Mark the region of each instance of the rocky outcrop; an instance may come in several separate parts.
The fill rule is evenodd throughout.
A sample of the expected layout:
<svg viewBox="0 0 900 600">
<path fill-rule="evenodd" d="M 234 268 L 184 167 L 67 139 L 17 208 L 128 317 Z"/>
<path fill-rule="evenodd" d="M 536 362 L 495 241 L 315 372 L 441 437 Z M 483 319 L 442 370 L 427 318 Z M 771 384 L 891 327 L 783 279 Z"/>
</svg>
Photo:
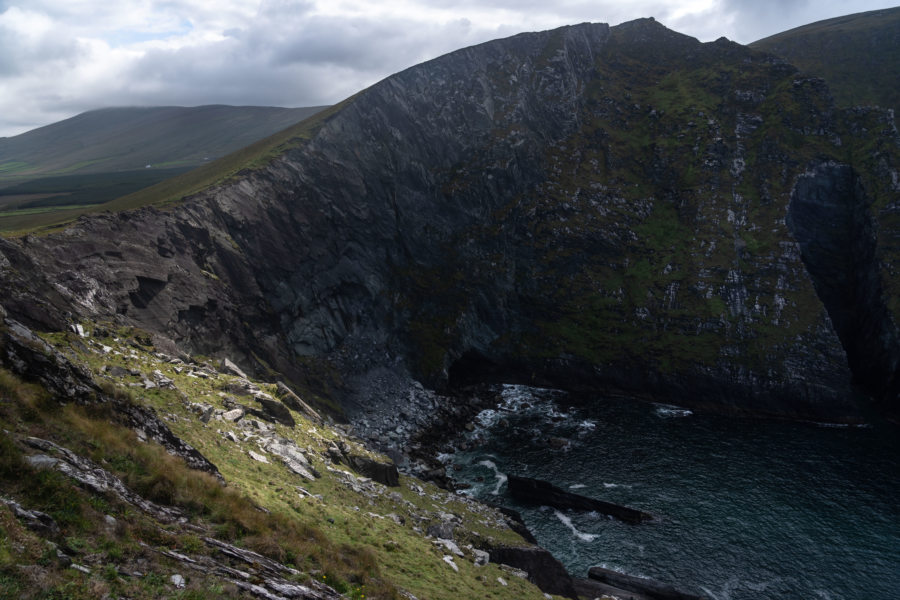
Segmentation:
<svg viewBox="0 0 900 600">
<path fill-rule="evenodd" d="M 546 550 L 539 547 L 521 547 L 499 546 L 488 549 L 491 562 L 508 565 L 524 571 L 528 574 L 528 579 L 546 593 L 563 596 L 574 599 L 578 598 L 570 576 L 561 563 Z"/>
<path fill-rule="evenodd" d="M 322 419 L 318 412 L 316 411 L 305 402 L 285 384 L 280 381 L 276 383 L 277 396 L 281 401 L 285 405 L 292 410 L 305 415 L 316 423 L 321 423 Z"/>
<path fill-rule="evenodd" d="M 545 481 L 512 475 L 508 475 L 507 486 L 507 492 L 513 498 L 519 501 L 531 504 L 537 504 L 565 510 L 570 509 L 597 512 L 601 514 L 608 515 L 625 522 L 635 524 L 653 520 L 653 516 L 649 514 L 639 510 L 591 498 L 563 490 Z"/>
<path fill-rule="evenodd" d="M 224 357 L 258 373 L 280 372 L 301 395 L 363 405 L 373 400 L 372 374 L 388 372 L 396 383 L 384 396 L 401 404 L 417 379 L 434 388 L 490 378 L 583 390 L 614 389 L 722 412 L 837 421 L 861 420 L 854 376 L 891 411 L 896 404 L 896 349 L 890 341 L 900 277 L 890 266 L 896 256 L 898 135 L 886 110 L 836 110 L 822 81 L 801 76 L 780 60 L 724 40 L 702 44 L 648 19 L 619 25 L 587 24 L 519 36 L 468 48 L 406 70 L 366 90 L 324 120 L 308 141 L 296 140 L 274 160 L 162 211 L 152 208 L 83 218 L 62 233 L 0 242 L 0 299 L 15 318 L 35 327 L 65 323 L 71 313 L 129 323 L 169 338 L 189 350 Z M 806 214 L 798 197 L 789 228 L 785 222 L 796 186 L 802 196 L 809 167 L 828 163 L 855 173 L 853 203 L 868 203 L 871 222 L 853 230 L 854 237 L 871 229 L 865 282 L 853 311 L 879 306 L 858 341 L 841 333 L 844 325 L 814 271 L 815 257 L 796 222 Z M 852 349 L 885 334 L 873 352 Z"/>
<path fill-rule="evenodd" d="M 186 522 L 187 518 L 181 510 L 173 507 L 160 505 L 143 498 L 126 487 L 121 480 L 90 460 L 77 455 L 68 449 L 44 439 L 29 437 L 23 441 L 33 448 L 49 453 L 45 454 L 30 455 L 27 460 L 33 466 L 58 470 L 88 489 L 99 494 L 111 494 L 123 501 L 149 514 L 162 523 L 170 523 L 174 521 Z"/>
<path fill-rule="evenodd" d="M 90 374 L 72 363 L 59 351 L 36 335 L 31 330 L 15 320 L 6 318 L 0 328 L 0 362 L 22 377 L 39 382 L 61 402 L 74 401 L 86 404 L 102 404 L 110 407 L 110 415 L 112 419 L 136 431 L 140 438 L 153 440 L 163 446 L 170 454 L 181 457 L 191 468 L 209 473 L 224 482 L 216 466 L 194 448 L 175 435 L 155 413 L 152 409 L 106 393 L 94 381 Z"/>
<path fill-rule="evenodd" d="M 680 590 L 673 586 L 650 579 L 632 576 L 601 567 L 591 567 L 588 572 L 589 578 L 617 588 L 631 592 L 635 592 L 651 600 L 703 600 L 704 596 L 699 595 Z"/>
<path fill-rule="evenodd" d="M 349 452 L 344 445 L 333 445 L 328 452 L 328 457 L 336 463 L 344 463 L 358 473 L 386 486 L 395 487 L 399 485 L 399 472 L 395 464 L 382 462 L 367 456 Z"/>
<path fill-rule="evenodd" d="M 886 293 L 882 269 L 886 266 L 879 246 L 878 233 L 872 214 L 872 202 L 854 169 L 846 164 L 828 162 L 817 165 L 796 179 L 788 208 L 787 223 L 798 242 L 803 260 L 846 352 L 848 362 L 857 382 L 883 404 L 888 404 L 900 394 L 900 331 L 888 304 L 892 297 Z"/>
</svg>

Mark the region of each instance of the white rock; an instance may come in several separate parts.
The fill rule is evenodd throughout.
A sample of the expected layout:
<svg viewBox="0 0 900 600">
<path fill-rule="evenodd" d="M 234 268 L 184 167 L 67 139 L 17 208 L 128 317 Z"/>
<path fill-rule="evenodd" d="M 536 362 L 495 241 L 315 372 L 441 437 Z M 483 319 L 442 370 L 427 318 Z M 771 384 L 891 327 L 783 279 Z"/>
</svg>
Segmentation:
<svg viewBox="0 0 900 600">
<path fill-rule="evenodd" d="M 175 588 L 181 589 L 185 587 L 185 579 L 179 574 L 175 574 L 170 577 L 170 581 Z"/>
<path fill-rule="evenodd" d="M 264 456 L 260 454 L 256 453 L 252 451 L 248 451 L 249 456 L 253 459 L 259 462 L 268 464 L 269 463 L 268 459 Z"/>
<path fill-rule="evenodd" d="M 222 362 L 222 367 L 224 371 L 245 379 L 247 379 L 247 375 L 236 365 L 231 361 L 225 357 Z"/>
<path fill-rule="evenodd" d="M 490 560 L 490 556 L 488 552 L 478 549 L 471 549 L 475 557 L 474 564 L 478 567 L 488 564 Z"/>
<path fill-rule="evenodd" d="M 438 538 L 436 541 L 437 544 L 442 545 L 446 548 L 446 550 L 457 556 L 462 557 L 464 556 L 463 552 L 459 548 L 456 543 L 448 539 Z"/>
<path fill-rule="evenodd" d="M 243 409 L 237 408 L 223 413 L 222 418 L 227 421 L 231 421 L 233 422 L 237 421 L 243 417 L 244 413 Z"/>
<path fill-rule="evenodd" d="M 501 577 L 497 577 L 497 581 L 503 586 L 508 586 L 508 583 Z"/>
<path fill-rule="evenodd" d="M 454 571 L 458 572 L 459 570 L 458 566 L 455 563 L 452 556 L 448 555 L 444 555 L 443 557 L 443 561 L 452 567 Z"/>
<path fill-rule="evenodd" d="M 110 515 L 104 515 L 104 524 L 108 531 L 115 531 L 118 523 L 116 519 Z"/>
</svg>

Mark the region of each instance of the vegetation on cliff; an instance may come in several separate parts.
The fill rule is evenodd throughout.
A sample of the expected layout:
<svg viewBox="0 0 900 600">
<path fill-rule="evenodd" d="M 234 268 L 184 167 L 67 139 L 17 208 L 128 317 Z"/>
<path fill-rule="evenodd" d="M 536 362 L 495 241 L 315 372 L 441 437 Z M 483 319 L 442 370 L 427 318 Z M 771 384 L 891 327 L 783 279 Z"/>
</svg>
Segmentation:
<svg viewBox="0 0 900 600">
<path fill-rule="evenodd" d="M 183 360 L 160 353 L 140 331 L 87 326 L 87 334 L 59 333 L 44 337 L 76 368 L 90 374 L 101 390 L 96 401 L 75 403 L 37 384 L 25 382 L 7 369 L 0 370 L 0 480 L 5 504 L 0 504 L 0 598 L 97 598 L 106 594 L 136 598 L 171 598 L 192 599 L 232 597 L 375 598 L 544 597 L 535 586 L 492 563 L 476 567 L 477 548 L 527 545 L 494 510 L 403 475 L 392 488 L 353 471 L 385 460 L 363 448 L 340 427 L 323 423 L 308 414 L 289 411 L 293 427 L 273 420 L 262 402 L 277 389 L 213 367 L 201 358 Z M 215 464 L 223 480 L 193 469 L 148 438 L 143 429 L 132 430 L 117 424 L 122 404 L 148 407 L 177 435 Z M 428 535 L 431 526 L 447 527 L 454 541 L 449 546 Z M 44 513 L 43 528 L 22 513 Z M 117 477 L 131 497 L 110 483 Z M 78 472 L 78 460 L 93 466 Z"/>
<path fill-rule="evenodd" d="M 9 263 L 4 303 L 10 311 L 47 322 L 30 307 L 28 289 L 46 288 L 47 315 L 65 314 L 67 302 L 88 318 L 120 317 L 202 353 L 227 352 L 263 372 L 280 372 L 306 391 L 340 403 L 369 394 L 368 373 L 384 368 L 439 388 L 451 384 L 450 372 L 581 389 L 617 389 L 726 412 L 845 421 L 861 420 L 854 379 L 889 411 L 897 398 L 897 274 L 894 270 L 899 139 L 889 112 L 873 108 L 838 108 L 825 82 L 799 73 L 780 58 L 723 40 L 704 44 L 646 19 L 620 25 L 586 24 L 500 40 L 458 51 L 399 73 L 303 123 L 207 167 L 107 205 L 108 209 L 145 208 L 86 217 L 59 234 L 23 238 L 3 246 Z M 818 267 L 829 257 L 844 257 L 835 273 Z M 847 312 L 874 317 L 862 323 L 839 316 Z M 43 283 L 22 276 L 28 269 L 42 273 Z M 846 298 L 831 291 L 858 289 Z"/>
</svg>

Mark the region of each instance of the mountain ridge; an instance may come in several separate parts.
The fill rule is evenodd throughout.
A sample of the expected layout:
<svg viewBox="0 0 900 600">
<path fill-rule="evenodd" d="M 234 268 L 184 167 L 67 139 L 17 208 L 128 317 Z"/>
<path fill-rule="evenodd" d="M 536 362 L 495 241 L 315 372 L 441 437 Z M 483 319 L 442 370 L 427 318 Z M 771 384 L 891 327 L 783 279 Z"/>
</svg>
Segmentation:
<svg viewBox="0 0 900 600">
<path fill-rule="evenodd" d="M 267 365 L 323 394 L 361 405 L 373 401 L 366 382 L 390 364 L 399 381 L 414 377 L 439 388 L 466 369 L 477 378 L 490 373 L 581 389 L 616 388 L 712 409 L 798 418 L 860 419 L 844 349 L 804 261 L 811 261 L 784 224 L 793 197 L 807 189 L 826 194 L 844 172 L 827 165 L 846 165 L 867 192 L 849 204 L 880 211 L 875 248 L 860 249 L 875 286 L 853 306 L 872 301 L 877 314 L 894 315 L 896 279 L 884 266 L 884 252 L 892 252 L 890 198 L 897 141 L 879 110 L 837 110 L 821 81 L 802 77 L 781 60 L 724 40 L 703 44 L 646 19 L 613 27 L 593 23 L 509 38 L 462 50 L 404 71 L 371 87 L 324 120 L 314 137 L 289 146 L 280 157 L 162 213 L 153 209 L 81 220 L 64 235 L 71 249 L 92 240 L 74 254 L 103 255 L 94 239 L 138 228 L 158 245 L 150 254 L 119 242 L 125 270 L 102 261 L 53 287 L 77 299 L 93 289 L 85 314 L 117 314 L 201 350 L 241 348 L 246 364 Z M 861 329 L 858 365 L 876 356 L 883 389 L 893 390 L 896 331 L 893 316 Z M 24 248 L 46 274 L 70 272 L 75 266 L 52 249 L 61 236 L 29 240 Z M 806 180 L 826 182 L 822 188 L 795 186 Z M 197 273 L 188 283 L 177 271 Z M 834 237 L 842 245 L 858 237 Z M 843 334 L 856 336 L 850 321 Z"/>
</svg>

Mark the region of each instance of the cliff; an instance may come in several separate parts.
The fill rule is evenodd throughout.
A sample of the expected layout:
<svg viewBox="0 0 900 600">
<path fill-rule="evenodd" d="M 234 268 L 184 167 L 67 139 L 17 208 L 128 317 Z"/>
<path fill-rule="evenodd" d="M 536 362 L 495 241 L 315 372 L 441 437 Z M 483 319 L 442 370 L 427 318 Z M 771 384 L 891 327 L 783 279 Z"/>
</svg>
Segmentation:
<svg viewBox="0 0 900 600">
<path fill-rule="evenodd" d="M 231 356 L 260 376 L 282 374 L 310 395 L 350 408 L 404 395 L 412 378 L 438 389 L 473 381 L 502 379 L 593 391 L 613 389 L 712 410 L 805 419 L 860 420 L 862 391 L 886 413 L 897 416 L 899 276 L 896 272 L 900 141 L 892 113 L 872 108 L 837 109 L 824 81 L 802 75 L 778 58 L 721 39 L 707 45 L 667 29 L 650 18 L 620 25 L 588 24 L 517 36 L 458 51 L 390 77 L 361 93 L 318 122 L 310 136 L 283 145 L 276 156 L 175 204 L 83 217 L 61 232 L 0 241 L 0 301 L 11 314 L 33 326 L 54 329 L 79 318 L 108 319 L 139 327 L 193 353 Z"/>
</svg>

